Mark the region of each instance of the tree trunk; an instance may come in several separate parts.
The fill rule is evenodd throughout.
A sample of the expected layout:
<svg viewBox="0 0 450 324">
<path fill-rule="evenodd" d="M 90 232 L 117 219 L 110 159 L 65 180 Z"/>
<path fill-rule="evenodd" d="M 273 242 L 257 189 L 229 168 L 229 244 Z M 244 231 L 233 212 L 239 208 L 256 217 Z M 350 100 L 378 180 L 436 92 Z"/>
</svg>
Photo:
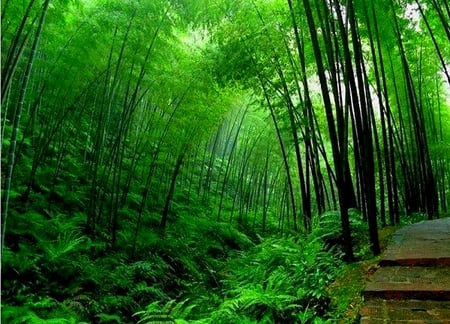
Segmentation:
<svg viewBox="0 0 450 324">
<path fill-rule="evenodd" d="M 13 122 L 13 128 L 11 136 L 6 175 L 3 193 L 2 216 L 2 228 L 1 251 L 2 253 L 4 245 L 9 204 L 11 184 L 13 175 L 13 168 L 15 163 L 16 145 L 19 132 L 20 122 L 23 107 L 26 96 L 28 83 L 31 74 L 32 68 L 37 51 L 41 34 L 44 26 L 45 19 L 50 2 L 50 0 L 45 0 L 33 42 L 21 85 L 20 91 Z"/>
<path fill-rule="evenodd" d="M 348 211 L 348 202 L 344 186 L 345 182 L 345 169 L 347 158 L 347 156 L 342 154 L 341 149 L 344 147 L 338 141 L 331 100 L 329 96 L 326 74 L 324 66 L 316 27 L 309 0 L 302 0 L 305 10 L 305 11 L 311 38 L 319 78 L 322 92 L 322 97 L 325 109 L 330 139 L 332 147 L 335 170 L 339 195 L 341 224 L 342 228 L 343 246 L 346 259 L 350 261 L 354 259 L 352 244 L 351 232 Z"/>
<path fill-rule="evenodd" d="M 179 155 L 178 155 L 172 175 L 168 192 L 166 196 L 164 207 L 161 213 L 160 229 L 163 231 L 165 230 L 167 223 L 168 216 L 170 208 L 170 204 L 172 200 L 175 189 L 176 181 L 181 169 L 181 167 L 183 163 L 185 155 L 185 149 L 183 149 Z M 186 148 L 186 146 L 183 147 Z"/>
</svg>

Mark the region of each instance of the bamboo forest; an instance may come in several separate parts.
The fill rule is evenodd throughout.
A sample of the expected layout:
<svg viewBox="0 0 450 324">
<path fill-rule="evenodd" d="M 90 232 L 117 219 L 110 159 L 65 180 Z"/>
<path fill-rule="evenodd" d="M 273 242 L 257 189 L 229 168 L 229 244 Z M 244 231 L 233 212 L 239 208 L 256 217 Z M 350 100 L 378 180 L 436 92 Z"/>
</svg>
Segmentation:
<svg viewBox="0 0 450 324">
<path fill-rule="evenodd" d="M 1 260 L 2 282 L 1 316 L 4 323 L 359 323 L 363 287 L 395 230 L 408 224 L 450 216 L 450 3 L 446 0 L 3 0 L 1 4 Z"/>
</svg>

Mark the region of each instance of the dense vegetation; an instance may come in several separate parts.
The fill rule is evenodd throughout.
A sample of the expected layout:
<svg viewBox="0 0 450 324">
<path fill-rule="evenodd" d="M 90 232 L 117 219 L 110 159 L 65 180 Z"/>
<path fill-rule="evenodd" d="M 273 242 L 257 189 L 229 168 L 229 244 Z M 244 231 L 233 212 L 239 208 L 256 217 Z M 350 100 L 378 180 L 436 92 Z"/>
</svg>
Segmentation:
<svg viewBox="0 0 450 324">
<path fill-rule="evenodd" d="M 447 0 L 270 0 L 4 0 L 2 4 L 1 62 L 2 214 L 1 252 L 2 260 L 2 320 L 9 323 L 312 323 L 356 320 L 360 282 L 370 264 L 364 261 L 378 255 L 385 228 L 425 217 L 430 219 L 447 214 L 450 201 L 450 8 Z"/>
</svg>

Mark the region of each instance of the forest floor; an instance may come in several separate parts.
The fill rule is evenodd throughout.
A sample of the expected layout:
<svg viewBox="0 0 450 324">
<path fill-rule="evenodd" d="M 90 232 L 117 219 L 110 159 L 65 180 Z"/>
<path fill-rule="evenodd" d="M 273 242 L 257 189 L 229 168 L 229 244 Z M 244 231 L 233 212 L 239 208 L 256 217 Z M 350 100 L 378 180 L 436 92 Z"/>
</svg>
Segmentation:
<svg viewBox="0 0 450 324">
<path fill-rule="evenodd" d="M 153 323 L 164 319 L 182 323 L 358 323 L 367 317 L 367 312 L 376 312 L 378 305 L 365 303 L 368 299 L 363 293 L 366 286 L 385 271 L 387 260 L 397 257 L 392 248 L 410 238 L 418 239 L 416 250 L 422 249 L 428 255 L 426 244 L 439 244 L 450 232 L 440 223 L 425 223 L 437 225 L 421 233 L 415 232 L 414 237 L 406 235 L 413 227 L 403 225 L 380 228 L 379 235 L 383 256 L 373 257 L 366 238 L 367 228 L 357 213 L 353 215 L 354 250 L 358 261 L 347 263 L 343 262 L 339 246 L 329 246 L 340 234 L 339 220 L 334 213 L 324 214 L 321 225 L 308 235 L 288 234 L 283 237 L 275 236 L 259 237 L 251 232 L 240 231 L 228 223 L 214 223 L 208 218 L 194 217 L 189 214 L 182 215 L 171 223 L 164 236 L 149 230 L 142 233 L 135 259 L 129 256 L 126 240 L 115 249 L 108 248 L 100 238 L 91 238 L 81 232 L 79 224 L 83 224 L 84 215 L 80 213 L 69 218 L 62 214 L 47 218 L 34 210 L 23 214 L 17 214 L 15 221 L 9 228 L 8 243 L 2 257 L 2 322 L 14 324 L 29 323 L 135 323 L 141 319 L 141 323 Z M 448 285 L 450 276 L 449 269 L 439 265 L 438 279 L 447 278 L 443 285 Z M 434 302 L 429 301 L 426 310 L 437 311 Z M 411 309 L 421 310 L 425 307 L 416 304 Z M 410 224 L 425 218 L 410 218 Z M 435 258 L 449 263 L 436 252 Z"/>
<path fill-rule="evenodd" d="M 329 290 L 331 296 L 334 296 L 333 303 L 337 309 L 337 311 L 340 315 L 339 320 L 340 323 L 355 323 L 359 322 L 360 315 L 360 311 L 364 305 L 364 298 L 362 294 L 365 288 L 366 284 L 377 269 L 381 258 L 380 256 L 370 258 L 357 262 L 350 263 L 343 269 L 334 282 L 330 285 Z M 394 234 L 400 228 L 397 226 L 387 226 L 379 229 L 379 234 L 380 246 L 382 251 L 386 250 Z"/>
<path fill-rule="evenodd" d="M 364 291 L 365 304 L 361 311 L 361 323 L 392 323 L 410 321 L 425 323 L 450 323 L 450 217 L 431 221 L 426 221 L 403 227 L 395 233 L 390 244 L 383 254 L 379 263 L 379 268 L 370 276 Z"/>
</svg>

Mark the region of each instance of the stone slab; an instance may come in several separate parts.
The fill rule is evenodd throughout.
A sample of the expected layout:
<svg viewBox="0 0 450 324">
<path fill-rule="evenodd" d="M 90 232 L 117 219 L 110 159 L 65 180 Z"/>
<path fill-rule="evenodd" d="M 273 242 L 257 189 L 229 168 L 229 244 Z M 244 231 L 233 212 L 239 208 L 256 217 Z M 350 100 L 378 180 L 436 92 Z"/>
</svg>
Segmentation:
<svg viewBox="0 0 450 324">
<path fill-rule="evenodd" d="M 372 299 L 367 301 L 360 313 L 361 314 L 361 318 L 360 322 L 365 324 L 376 323 L 450 323 L 450 301 L 441 302 L 426 300 L 394 300 Z"/>
<path fill-rule="evenodd" d="M 439 323 L 450 324 L 450 218 L 431 220 L 404 227 L 395 233 L 390 244 L 384 253 L 379 263 L 380 267 L 368 282 L 364 292 L 365 304 L 360 312 L 362 324 L 388 323 Z"/>
<path fill-rule="evenodd" d="M 364 291 L 365 298 L 375 297 L 389 299 L 426 299 L 442 301 L 446 300 L 450 300 L 450 268 L 446 267 L 407 267 L 396 266 L 392 267 L 383 267 L 378 269 L 367 284 Z"/>
<path fill-rule="evenodd" d="M 426 221 L 403 227 L 395 233 L 391 242 L 383 255 L 379 265 L 381 266 L 404 265 L 432 266 L 439 265 L 450 266 L 450 217 L 441 219 Z"/>
</svg>

